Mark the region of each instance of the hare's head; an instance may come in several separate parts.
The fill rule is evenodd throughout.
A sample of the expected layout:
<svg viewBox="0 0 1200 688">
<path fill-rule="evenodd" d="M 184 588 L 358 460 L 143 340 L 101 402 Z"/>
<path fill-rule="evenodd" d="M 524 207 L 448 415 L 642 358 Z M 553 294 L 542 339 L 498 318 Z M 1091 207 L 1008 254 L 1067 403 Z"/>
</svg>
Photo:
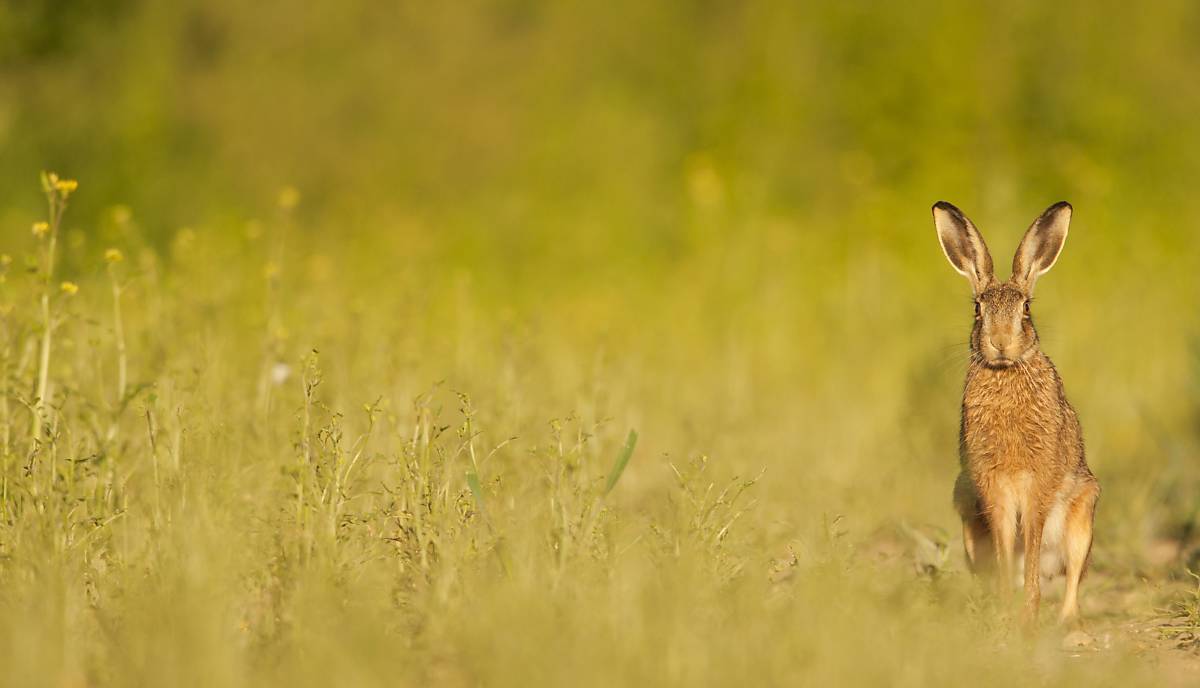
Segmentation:
<svg viewBox="0 0 1200 688">
<path fill-rule="evenodd" d="M 1037 350 L 1038 338 L 1031 316 L 1030 303 L 1035 281 L 1054 265 L 1064 245 L 1072 212 L 1071 206 L 1064 201 L 1051 205 L 1029 228 L 1015 254 L 1011 279 L 1005 282 L 996 281 L 991 257 L 981 235 L 972 222 L 955 206 L 941 200 L 933 206 L 935 224 L 941 245 L 952 266 L 971 282 L 975 299 L 975 321 L 970 342 L 971 350 L 985 365 L 995 368 L 1006 368 L 1024 361 Z"/>
</svg>

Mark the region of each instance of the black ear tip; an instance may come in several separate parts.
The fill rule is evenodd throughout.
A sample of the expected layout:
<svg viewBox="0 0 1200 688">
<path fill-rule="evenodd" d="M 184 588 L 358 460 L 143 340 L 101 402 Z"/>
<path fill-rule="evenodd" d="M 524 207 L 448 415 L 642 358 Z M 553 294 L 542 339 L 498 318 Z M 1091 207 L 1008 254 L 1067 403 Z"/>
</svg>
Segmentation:
<svg viewBox="0 0 1200 688">
<path fill-rule="evenodd" d="M 952 204 L 946 201 L 939 201 L 932 205 L 932 211 L 941 210 L 952 214 L 956 216 L 961 216 L 962 214 L 958 208 Z"/>
<path fill-rule="evenodd" d="M 1047 212 L 1057 212 L 1064 209 L 1069 211 L 1073 211 L 1073 206 L 1069 202 L 1065 201 L 1059 201 L 1048 208 Z"/>
</svg>

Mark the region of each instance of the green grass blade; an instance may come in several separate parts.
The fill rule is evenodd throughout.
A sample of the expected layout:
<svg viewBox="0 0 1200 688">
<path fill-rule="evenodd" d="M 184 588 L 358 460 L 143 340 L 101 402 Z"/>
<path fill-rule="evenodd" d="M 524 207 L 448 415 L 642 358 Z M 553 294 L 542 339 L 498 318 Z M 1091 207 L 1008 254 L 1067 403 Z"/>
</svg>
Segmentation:
<svg viewBox="0 0 1200 688">
<path fill-rule="evenodd" d="M 475 499 L 481 513 L 486 516 L 486 510 L 480 481 L 477 474 L 473 471 L 466 472 L 466 481 L 471 492 Z"/>
<path fill-rule="evenodd" d="M 631 457 L 636 445 L 638 437 L 636 430 L 631 429 L 629 433 L 625 444 L 617 458 L 608 478 L 605 490 L 606 495 L 613 489 L 623 473 Z"/>
</svg>

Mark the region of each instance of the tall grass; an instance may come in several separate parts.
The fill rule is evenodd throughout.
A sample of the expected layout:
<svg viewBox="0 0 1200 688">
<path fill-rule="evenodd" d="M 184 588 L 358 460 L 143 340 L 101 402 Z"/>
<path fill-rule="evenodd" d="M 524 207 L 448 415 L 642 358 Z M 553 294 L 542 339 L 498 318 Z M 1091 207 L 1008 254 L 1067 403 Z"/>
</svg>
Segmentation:
<svg viewBox="0 0 1200 688">
<path fill-rule="evenodd" d="M 887 393 L 874 379 L 905 371 L 826 354 L 823 377 L 807 379 L 771 349 L 772 328 L 706 338 L 707 316 L 655 325 L 654 310 L 680 304 L 670 295 L 601 339 L 567 317 L 530 332 L 532 312 L 504 315 L 490 296 L 463 285 L 443 291 L 434 284 L 373 291 L 369 307 L 353 295 L 375 278 L 326 279 L 269 268 L 274 250 L 259 239 L 183 230 L 165 257 L 130 234 L 100 253 L 75 289 L 53 288 L 54 226 L 37 226 L 26 273 L 6 274 L 6 400 L 0 572 L 4 663 L 14 684 L 361 684 L 702 683 L 817 681 L 931 685 L 973 676 L 977 682 L 1113 680 L 1152 681 L 1184 677 L 1143 661 L 1119 624 L 1147 621 L 1174 599 L 1171 562 L 1154 564 L 1148 548 L 1163 537 L 1161 510 L 1129 499 L 1143 488 L 1111 485 L 1101 512 L 1095 568 L 1083 605 L 1106 649 L 1080 660 L 1058 650 L 1060 635 L 1048 627 L 1032 641 L 1013 634 L 1008 605 L 977 586 L 962 569 L 947 494 L 952 475 L 957 364 L 933 364 L 928 380 Z M 1101 451 L 1096 461 L 1102 479 L 1121 470 Z M 1128 570 L 1157 572 L 1151 584 L 1128 577 Z M 1099 446 L 1121 429 L 1098 424 Z M 721 361 L 720 371 L 693 367 L 696 359 Z M 257 393 L 266 364 L 268 394 Z M 1169 484 L 1191 485 L 1187 472 Z"/>
<path fill-rule="evenodd" d="M 0 681 L 16 685 L 410 685 L 651 684 L 1010 685 L 1014 683 L 1189 685 L 1195 670 L 1196 503 L 1200 494 L 1197 177 L 1196 8 L 1180 2 L 1098 10 L 1092 2 L 1008 3 L 1003 9 L 938 3 L 538 3 L 480 0 L 417 8 L 369 3 L 37 2 L 0 8 L 0 464 Z M 1077 210 L 1063 257 L 1037 288 L 1037 324 L 1083 422 L 1090 463 L 1103 485 L 1092 571 L 1080 599 L 1089 637 L 1068 641 L 1048 621 L 1028 638 L 1013 631 L 1010 605 L 966 575 L 950 500 L 970 305 L 966 284 L 945 265 L 927 213 L 943 197 L 970 213 L 1003 266 L 1028 222 L 1051 201 L 1069 199 Z M 42 165 L 67 176 L 34 178 Z"/>
</svg>

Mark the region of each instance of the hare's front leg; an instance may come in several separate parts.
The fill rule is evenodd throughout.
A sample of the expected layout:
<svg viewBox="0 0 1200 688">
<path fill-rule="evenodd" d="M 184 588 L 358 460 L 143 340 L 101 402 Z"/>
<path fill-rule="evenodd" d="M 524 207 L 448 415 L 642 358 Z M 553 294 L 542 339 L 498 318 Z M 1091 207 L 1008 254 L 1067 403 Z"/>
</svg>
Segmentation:
<svg viewBox="0 0 1200 688">
<path fill-rule="evenodd" d="M 1001 498 L 991 500 L 985 503 L 989 531 L 991 535 L 993 551 L 999 565 L 997 589 L 1001 594 L 1008 594 L 1014 581 L 1014 550 L 1016 537 L 1017 523 L 1015 506 L 1011 500 Z"/>
<path fill-rule="evenodd" d="M 1045 513 L 1044 509 L 1035 507 L 1027 510 L 1022 516 L 1024 541 L 1024 580 L 1025 602 L 1022 615 L 1024 623 L 1031 625 L 1036 622 L 1040 605 L 1040 566 Z"/>
<path fill-rule="evenodd" d="M 1088 479 L 1077 491 L 1068 508 L 1065 521 L 1062 546 L 1066 573 L 1066 585 L 1062 608 L 1059 619 L 1060 623 L 1070 623 L 1078 617 L 1078 588 L 1087 566 L 1091 548 L 1095 506 L 1101 489 L 1093 477 Z"/>
</svg>

